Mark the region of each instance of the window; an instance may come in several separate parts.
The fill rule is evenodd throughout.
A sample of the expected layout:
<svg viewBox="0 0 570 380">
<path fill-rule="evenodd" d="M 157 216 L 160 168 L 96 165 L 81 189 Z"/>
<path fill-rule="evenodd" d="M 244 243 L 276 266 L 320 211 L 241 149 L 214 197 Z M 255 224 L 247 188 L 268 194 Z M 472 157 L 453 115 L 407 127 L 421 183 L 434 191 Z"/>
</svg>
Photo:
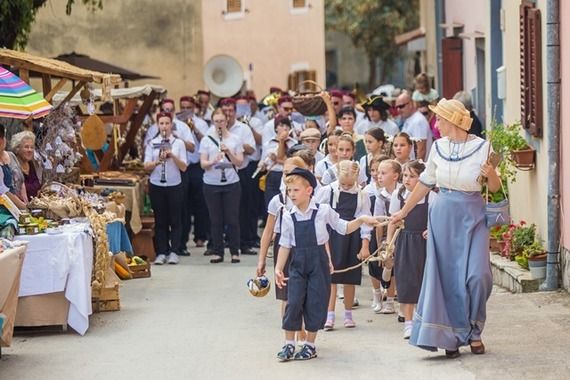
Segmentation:
<svg viewBox="0 0 570 380">
<path fill-rule="evenodd" d="M 300 70 L 299 71 L 295 71 L 288 76 L 288 89 L 291 90 L 303 92 L 306 91 L 319 91 L 319 88 L 312 83 L 308 83 L 304 81 L 316 82 L 316 70 Z"/>
<path fill-rule="evenodd" d="M 306 1 L 307 0 L 293 0 L 293 8 L 305 8 L 307 6 Z"/>
<path fill-rule="evenodd" d="M 242 1 L 240 0 L 227 0 L 227 13 L 238 13 L 242 12 Z"/>
<path fill-rule="evenodd" d="M 542 68 L 541 27 L 541 15 L 540 10 L 536 9 L 532 3 L 524 2 L 520 6 L 520 65 L 521 87 L 521 122 L 523 127 L 531 134 L 536 137 L 542 137 L 543 114 L 542 105 Z"/>
</svg>

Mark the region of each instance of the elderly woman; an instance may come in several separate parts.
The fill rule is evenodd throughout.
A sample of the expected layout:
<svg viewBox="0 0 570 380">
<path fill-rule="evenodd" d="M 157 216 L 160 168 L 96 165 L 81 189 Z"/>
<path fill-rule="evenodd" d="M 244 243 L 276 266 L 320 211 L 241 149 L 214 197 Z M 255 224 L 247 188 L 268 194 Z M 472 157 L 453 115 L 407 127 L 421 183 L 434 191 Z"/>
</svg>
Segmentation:
<svg viewBox="0 0 570 380">
<path fill-rule="evenodd" d="M 419 182 L 401 211 L 393 215 L 392 223 L 396 223 L 405 218 L 418 202 L 426 196 L 431 188 L 438 186 L 440 190 L 437 200 L 430 204 L 428 220 L 427 253 L 424 276 L 410 343 L 424 349 L 436 352 L 438 348 L 445 349 L 447 358 L 459 357 L 459 347 L 469 344 L 473 354 L 483 354 L 485 350 L 481 337 L 486 318 L 486 303 L 492 291 L 492 278 L 489 256 L 489 234 L 485 220 L 485 203 L 481 195 L 482 182 L 486 184 L 491 192 L 500 189 L 500 179 L 492 165 L 487 160 L 491 150 L 490 143 L 469 133 L 472 122 L 468 111 L 460 101 L 442 99 L 437 105 L 429 107 L 436 115 L 438 127 L 443 137 L 435 142 L 428 159 L 426 170 L 421 174 Z"/>
<path fill-rule="evenodd" d="M 7 196 L 12 202 L 16 206 L 21 209 L 26 209 L 25 199 L 25 195 L 14 186 L 14 179 L 18 171 L 18 164 L 16 156 L 12 152 L 8 152 L 5 150 L 6 146 L 6 142 L 5 129 L 4 125 L 0 124 L 0 166 L 2 173 L 0 187 L 0 194 L 6 194 Z"/>
<path fill-rule="evenodd" d="M 13 135 L 11 142 L 11 149 L 17 158 L 17 165 L 14 169 L 14 185 L 16 192 L 23 195 L 23 200 L 27 201 L 32 198 L 36 197 L 42 185 L 42 168 L 35 158 L 35 135 L 29 131 L 23 131 Z"/>
</svg>

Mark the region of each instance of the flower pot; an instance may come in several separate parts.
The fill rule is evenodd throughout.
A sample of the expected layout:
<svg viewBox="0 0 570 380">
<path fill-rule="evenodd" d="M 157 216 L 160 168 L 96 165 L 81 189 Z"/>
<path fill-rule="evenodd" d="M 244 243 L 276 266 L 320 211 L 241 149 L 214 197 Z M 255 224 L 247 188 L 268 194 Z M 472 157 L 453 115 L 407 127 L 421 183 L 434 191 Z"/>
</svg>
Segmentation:
<svg viewBox="0 0 570 380">
<path fill-rule="evenodd" d="M 529 269 L 531 273 L 531 276 L 535 279 L 540 279 L 546 277 L 546 254 L 531 257 L 529 257 L 528 260 Z"/>
<path fill-rule="evenodd" d="M 515 167 L 525 169 L 533 168 L 535 163 L 535 155 L 536 151 L 529 147 L 527 149 L 519 150 L 511 152 L 511 159 L 515 162 Z"/>
<path fill-rule="evenodd" d="M 490 243 L 489 247 L 491 252 L 499 252 L 500 254 L 502 246 L 496 238 L 495 238 L 490 238 Z"/>
</svg>

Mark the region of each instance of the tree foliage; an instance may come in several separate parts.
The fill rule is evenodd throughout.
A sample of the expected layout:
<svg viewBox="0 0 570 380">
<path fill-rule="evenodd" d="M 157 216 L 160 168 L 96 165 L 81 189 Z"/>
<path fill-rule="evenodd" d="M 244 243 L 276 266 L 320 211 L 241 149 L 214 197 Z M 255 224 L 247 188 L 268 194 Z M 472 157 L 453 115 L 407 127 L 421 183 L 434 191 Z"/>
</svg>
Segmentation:
<svg viewBox="0 0 570 380">
<path fill-rule="evenodd" d="M 326 29 L 337 31 L 348 35 L 354 45 L 363 48 L 367 53 L 370 70 L 369 85 L 371 87 L 383 82 L 394 68 L 403 51 L 394 42 L 395 35 L 417 28 L 419 24 L 419 0 L 325 0 L 326 24 Z M 380 78 L 376 78 L 376 61 L 379 57 L 382 69 Z"/>
<path fill-rule="evenodd" d="M 0 47 L 4 47 L 12 49 L 18 48 L 23 49 L 27 44 L 30 31 L 38 10 L 47 3 L 47 0 L 0 0 Z M 94 11 L 103 7 L 103 0 L 79 0 L 83 5 L 87 6 L 90 11 Z M 66 14 L 70 15 L 77 0 L 67 0 L 66 7 Z"/>
</svg>

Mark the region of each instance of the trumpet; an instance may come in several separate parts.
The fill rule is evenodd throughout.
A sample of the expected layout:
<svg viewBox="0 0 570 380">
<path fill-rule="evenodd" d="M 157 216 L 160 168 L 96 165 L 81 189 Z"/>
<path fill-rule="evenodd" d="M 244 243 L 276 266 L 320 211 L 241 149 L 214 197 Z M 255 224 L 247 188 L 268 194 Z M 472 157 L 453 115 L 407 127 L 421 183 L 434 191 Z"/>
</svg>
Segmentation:
<svg viewBox="0 0 570 380">
<path fill-rule="evenodd" d="M 220 154 L 222 152 L 223 134 L 222 128 L 220 127 L 218 127 L 219 142 L 219 146 L 218 146 Z M 221 170 L 221 177 L 220 182 L 223 183 L 227 182 L 226 173 L 225 174 L 225 169 L 222 165 Z"/>
</svg>

